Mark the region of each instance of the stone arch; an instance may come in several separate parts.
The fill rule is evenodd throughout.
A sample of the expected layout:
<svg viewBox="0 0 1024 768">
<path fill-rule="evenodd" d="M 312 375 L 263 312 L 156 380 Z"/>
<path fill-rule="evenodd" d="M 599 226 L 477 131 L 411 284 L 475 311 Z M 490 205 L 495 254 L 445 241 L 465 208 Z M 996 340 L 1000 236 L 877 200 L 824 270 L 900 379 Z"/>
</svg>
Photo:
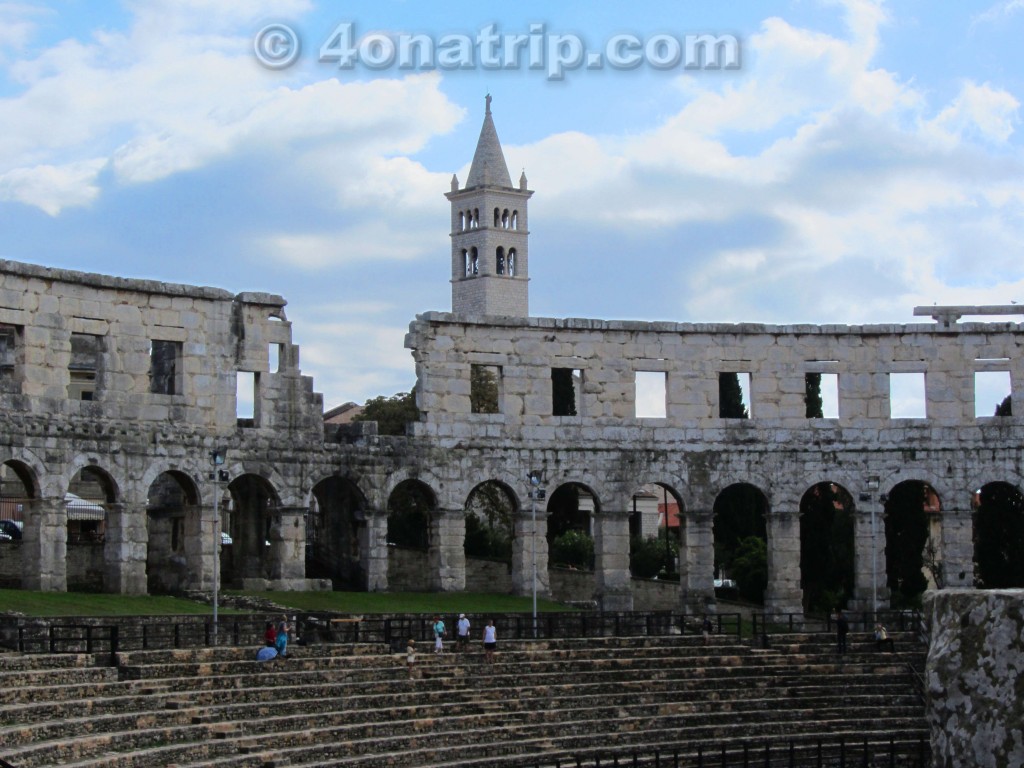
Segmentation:
<svg viewBox="0 0 1024 768">
<path fill-rule="evenodd" d="M 387 501 L 388 519 L 388 544 L 425 551 L 430 547 L 430 525 L 431 519 L 438 509 L 438 497 L 429 484 L 418 478 L 409 477 L 394 484 L 389 492 Z"/>
<path fill-rule="evenodd" d="M 491 479 L 479 483 L 468 493 L 465 504 L 465 525 L 464 551 L 467 558 L 484 558 L 511 564 L 515 534 L 515 521 L 518 510 L 518 499 L 510 487 L 499 480 Z"/>
<path fill-rule="evenodd" d="M 504 209 L 501 214 L 501 229 L 510 229 L 510 213 L 508 209 Z"/>
<path fill-rule="evenodd" d="M 713 506 L 714 569 L 716 577 L 724 587 L 731 579 L 744 597 L 754 602 L 763 602 L 768 579 L 767 562 L 768 533 L 767 524 L 770 513 L 770 504 L 767 494 L 751 482 L 736 482 L 721 488 L 716 495 Z"/>
<path fill-rule="evenodd" d="M 684 543 L 684 505 L 681 497 L 670 483 L 652 482 L 640 485 L 633 492 L 630 498 L 629 516 L 630 548 L 630 571 L 633 576 L 639 578 L 651 578 L 656 575 L 660 578 L 678 578 L 678 554 Z"/>
<path fill-rule="evenodd" d="M 493 213 L 493 224 L 494 228 L 498 228 L 501 223 L 501 211 L 499 207 L 495 207 Z"/>
<path fill-rule="evenodd" d="M 550 566 L 567 565 L 572 567 L 592 569 L 594 564 L 594 539 L 593 516 L 600 514 L 601 508 L 599 498 L 590 485 L 575 481 L 567 481 L 560 484 L 549 494 L 546 508 L 547 516 L 547 537 Z M 566 539 L 567 534 L 572 534 Z"/>
<path fill-rule="evenodd" d="M 498 246 L 495 251 L 495 274 L 500 275 L 505 275 L 505 251 L 502 246 Z"/>
<path fill-rule="evenodd" d="M 885 565 L 891 606 L 897 608 L 918 606 L 922 595 L 941 568 L 941 521 L 942 499 L 931 484 L 921 479 L 904 479 L 891 486 L 883 496 L 884 512 Z"/>
<path fill-rule="evenodd" d="M 506 260 L 507 272 L 508 276 L 513 277 L 516 275 L 517 267 L 517 253 L 515 248 L 510 248 L 507 254 Z"/>
<path fill-rule="evenodd" d="M 837 482 L 820 481 L 811 485 L 801 497 L 799 506 L 800 522 L 800 570 L 804 612 L 827 613 L 845 607 L 854 594 L 855 580 L 855 501 L 849 490 Z"/>
<path fill-rule="evenodd" d="M 309 516 L 306 531 L 306 577 L 311 578 L 330 578 L 335 589 L 352 590 L 366 590 L 366 572 L 364 562 L 364 551 L 366 544 L 366 522 L 368 502 L 357 483 L 348 478 L 333 475 L 319 481 L 310 491 Z"/>
<path fill-rule="evenodd" d="M 223 584 L 238 583 L 245 579 L 270 579 L 270 530 L 274 511 L 283 504 L 273 483 L 262 474 L 243 472 L 231 479 L 224 494 L 218 486 L 218 503 L 222 530 L 228 534 L 222 538 L 223 548 L 220 560 Z"/>
<path fill-rule="evenodd" d="M 513 209 L 511 216 L 511 228 L 514 230 L 518 230 L 518 211 Z"/>
<path fill-rule="evenodd" d="M 197 571 L 201 544 L 198 540 L 201 534 L 201 512 L 199 489 L 191 476 L 179 470 L 166 470 L 156 475 L 147 486 L 146 520 L 147 524 L 146 582 L 148 593 L 175 593 L 194 586 L 190 576 Z"/>
<path fill-rule="evenodd" d="M 975 586 L 984 589 L 1018 589 L 1024 587 L 1024 498 L 1019 485 L 1001 481 L 992 481 L 978 488 L 972 496 L 974 561 L 975 565 Z"/>
<path fill-rule="evenodd" d="M 66 554 L 67 586 L 68 590 L 107 591 L 114 586 L 109 583 L 108 555 L 106 546 L 108 531 L 112 523 L 112 508 L 119 500 L 119 489 L 113 476 L 105 469 L 91 462 L 79 461 L 70 472 L 64 500 L 67 517 L 67 543 Z"/>
</svg>

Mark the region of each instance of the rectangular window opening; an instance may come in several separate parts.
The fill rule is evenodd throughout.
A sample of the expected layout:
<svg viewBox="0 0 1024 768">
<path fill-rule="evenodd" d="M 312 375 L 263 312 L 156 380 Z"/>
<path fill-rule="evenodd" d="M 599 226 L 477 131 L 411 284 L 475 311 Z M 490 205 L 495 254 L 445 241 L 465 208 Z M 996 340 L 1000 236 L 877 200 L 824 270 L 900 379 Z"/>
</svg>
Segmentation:
<svg viewBox="0 0 1024 768">
<path fill-rule="evenodd" d="M 576 416 L 581 415 L 581 401 L 583 374 L 582 369 L 560 368 L 553 368 L 551 372 L 552 394 L 552 416 Z"/>
<path fill-rule="evenodd" d="M 22 333 L 21 327 L 7 324 L 0 324 L 0 391 L 11 393 L 20 393 L 21 345 L 20 341 Z"/>
<path fill-rule="evenodd" d="M 911 418 L 916 419 L 927 418 L 925 372 L 913 372 L 911 373 L 890 373 L 890 418 L 897 419 Z"/>
<path fill-rule="evenodd" d="M 269 345 L 268 352 L 268 369 L 270 373 L 279 373 L 281 360 L 282 357 L 283 345 L 273 343 Z"/>
<path fill-rule="evenodd" d="M 71 344 L 71 354 L 68 367 L 69 371 L 68 398 L 72 400 L 92 401 L 99 386 L 99 375 L 102 347 L 102 337 L 88 334 L 73 333 L 70 340 Z"/>
<path fill-rule="evenodd" d="M 667 373 L 661 371 L 635 371 L 635 418 L 666 418 Z"/>
<path fill-rule="evenodd" d="M 1010 371 L 978 371 L 974 373 L 975 396 L 975 417 L 1012 416 L 1012 401 L 1011 395 L 1012 387 Z"/>
<path fill-rule="evenodd" d="M 491 414 L 500 413 L 502 368 L 498 366 L 471 364 L 471 382 L 470 396 L 472 413 Z"/>
<path fill-rule="evenodd" d="M 150 351 L 151 362 L 150 369 L 150 392 L 155 394 L 176 395 L 183 393 L 182 369 L 182 343 L 173 341 L 152 340 Z"/>
<path fill-rule="evenodd" d="M 729 419 L 751 419 L 751 401 L 750 397 L 751 377 L 750 372 L 721 372 L 719 376 L 719 417 Z"/>
<path fill-rule="evenodd" d="M 239 426 L 244 427 L 256 426 L 256 402 L 258 378 L 254 372 L 238 371 L 236 379 L 236 417 Z"/>
<path fill-rule="evenodd" d="M 839 419 L 838 394 L 838 374 L 809 372 L 805 376 L 805 394 L 806 418 Z"/>
</svg>

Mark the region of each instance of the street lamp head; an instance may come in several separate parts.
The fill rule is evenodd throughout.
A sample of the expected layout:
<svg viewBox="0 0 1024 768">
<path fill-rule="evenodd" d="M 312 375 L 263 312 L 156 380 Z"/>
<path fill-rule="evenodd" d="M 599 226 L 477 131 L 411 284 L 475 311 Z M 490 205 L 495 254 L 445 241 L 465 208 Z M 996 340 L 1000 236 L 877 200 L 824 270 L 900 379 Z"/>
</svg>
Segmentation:
<svg viewBox="0 0 1024 768">
<path fill-rule="evenodd" d="M 541 484 L 543 476 L 543 472 L 538 470 L 533 470 L 529 472 L 528 477 L 530 484 L 534 486 L 538 486 Z"/>
<path fill-rule="evenodd" d="M 209 455 L 211 462 L 214 466 L 218 466 L 223 465 L 225 461 L 225 457 L 223 452 L 217 449 L 213 449 L 215 450 L 211 450 Z"/>
</svg>

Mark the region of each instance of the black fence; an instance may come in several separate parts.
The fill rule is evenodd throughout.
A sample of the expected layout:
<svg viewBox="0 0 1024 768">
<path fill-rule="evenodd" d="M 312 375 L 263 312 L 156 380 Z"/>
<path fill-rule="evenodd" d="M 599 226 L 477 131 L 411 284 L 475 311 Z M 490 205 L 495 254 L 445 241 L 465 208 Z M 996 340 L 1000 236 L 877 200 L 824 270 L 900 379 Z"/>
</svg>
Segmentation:
<svg viewBox="0 0 1024 768">
<path fill-rule="evenodd" d="M 8 618 L 0 621 L 0 646 L 26 653 L 81 653 L 100 654 L 134 650 L 262 645 L 266 623 L 280 621 L 281 614 L 223 615 L 215 626 L 208 617 L 129 617 L 41 619 Z M 739 612 L 703 615 L 667 612 L 544 612 L 535 617 L 528 613 L 472 614 L 472 637 L 479 641 L 485 621 L 493 618 L 500 641 L 541 640 L 581 638 L 697 635 L 703 633 L 705 617 L 710 621 L 710 633 L 765 643 L 777 632 L 832 632 L 829 621 L 809 621 L 799 614 L 770 616 L 756 615 L 746 620 Z M 358 616 L 328 613 L 294 613 L 287 616 L 293 628 L 293 641 L 299 644 L 344 643 L 380 644 L 397 651 L 411 638 L 419 642 L 434 642 L 434 616 L 421 614 L 377 615 Z M 920 615 L 894 611 L 884 616 L 890 630 L 905 632 L 919 627 Z M 458 615 L 443 614 L 449 643 L 455 640 Z"/>
<path fill-rule="evenodd" d="M 634 766 L 661 768 L 861 768 L 931 768 L 930 742 L 924 737 L 882 741 L 851 736 L 815 740 L 797 739 L 752 742 L 730 741 L 715 745 L 702 745 L 673 748 L 669 746 L 647 751 L 623 750 L 591 751 L 585 754 L 545 755 L 534 760 L 524 759 L 521 764 L 530 768 L 612 768 Z"/>
</svg>

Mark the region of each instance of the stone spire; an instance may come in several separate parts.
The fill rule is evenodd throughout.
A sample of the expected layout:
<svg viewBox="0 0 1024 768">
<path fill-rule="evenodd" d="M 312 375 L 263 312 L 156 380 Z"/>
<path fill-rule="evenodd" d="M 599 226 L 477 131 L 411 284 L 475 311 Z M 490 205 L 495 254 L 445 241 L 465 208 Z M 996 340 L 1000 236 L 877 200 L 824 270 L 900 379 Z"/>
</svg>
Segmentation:
<svg viewBox="0 0 1024 768">
<path fill-rule="evenodd" d="M 490 111 L 491 97 L 488 93 L 485 102 L 485 116 L 466 184 L 466 189 L 485 186 L 512 187 L 509 173 Z"/>
</svg>

